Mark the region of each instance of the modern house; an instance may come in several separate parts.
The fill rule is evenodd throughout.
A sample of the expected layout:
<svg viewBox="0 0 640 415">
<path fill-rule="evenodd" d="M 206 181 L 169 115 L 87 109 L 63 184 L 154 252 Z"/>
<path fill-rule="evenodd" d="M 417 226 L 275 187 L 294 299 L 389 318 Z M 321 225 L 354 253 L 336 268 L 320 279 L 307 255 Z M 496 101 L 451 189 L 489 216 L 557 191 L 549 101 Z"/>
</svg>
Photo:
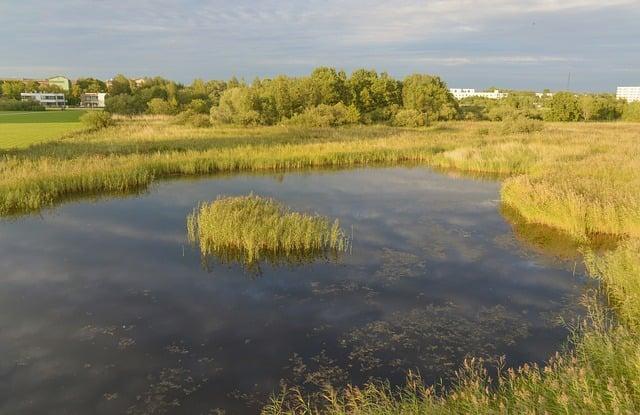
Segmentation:
<svg viewBox="0 0 640 415">
<path fill-rule="evenodd" d="M 459 100 L 470 97 L 482 97 L 490 99 L 500 99 L 504 98 L 509 94 L 501 93 L 498 89 L 491 92 L 478 92 L 474 89 L 470 88 L 452 88 L 448 90 L 455 98 Z"/>
<path fill-rule="evenodd" d="M 69 91 L 71 88 L 71 82 L 68 78 L 61 76 L 56 76 L 51 78 L 47 79 L 47 84 L 50 86 L 56 86 L 60 88 L 61 90 L 65 91 Z"/>
<path fill-rule="evenodd" d="M 617 99 L 624 99 L 629 102 L 633 102 L 640 101 L 640 86 L 624 86 L 622 87 L 617 87 L 616 96 Z"/>
<path fill-rule="evenodd" d="M 67 102 L 63 93 L 33 93 L 21 93 L 21 100 L 25 101 L 27 100 L 31 100 L 39 102 L 42 105 L 49 108 L 65 108 Z"/>
<path fill-rule="evenodd" d="M 81 93 L 81 99 L 80 106 L 87 108 L 105 108 L 105 101 L 106 93 Z"/>
</svg>

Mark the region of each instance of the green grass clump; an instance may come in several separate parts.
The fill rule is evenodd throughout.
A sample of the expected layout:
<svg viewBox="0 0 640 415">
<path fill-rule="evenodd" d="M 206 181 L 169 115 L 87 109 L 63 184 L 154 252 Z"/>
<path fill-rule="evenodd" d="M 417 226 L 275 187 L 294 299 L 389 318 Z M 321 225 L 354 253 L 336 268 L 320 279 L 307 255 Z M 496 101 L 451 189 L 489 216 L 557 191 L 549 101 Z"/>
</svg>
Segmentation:
<svg viewBox="0 0 640 415">
<path fill-rule="evenodd" d="M 188 238 L 193 243 L 197 243 L 203 256 L 213 256 L 223 259 L 236 258 L 247 264 L 252 264 L 264 259 L 278 263 L 278 259 L 297 258 L 306 255 L 321 255 L 331 252 L 346 251 L 348 244 L 348 238 L 342 230 L 337 220 L 332 223 L 323 216 L 294 212 L 273 199 L 261 197 L 253 194 L 248 196 L 220 198 L 210 203 L 203 203 L 190 214 L 187 219 Z"/>
</svg>

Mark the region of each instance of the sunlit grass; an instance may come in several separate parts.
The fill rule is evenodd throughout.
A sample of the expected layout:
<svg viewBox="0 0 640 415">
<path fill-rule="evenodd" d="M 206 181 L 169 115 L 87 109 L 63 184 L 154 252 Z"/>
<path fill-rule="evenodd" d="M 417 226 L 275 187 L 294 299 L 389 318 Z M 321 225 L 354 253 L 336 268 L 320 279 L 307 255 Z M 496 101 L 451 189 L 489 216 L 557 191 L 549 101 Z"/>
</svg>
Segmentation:
<svg viewBox="0 0 640 415">
<path fill-rule="evenodd" d="M 248 196 L 220 198 L 210 203 L 203 203 L 188 216 L 187 221 L 188 238 L 193 243 L 198 245 L 203 256 L 213 256 L 223 259 L 236 257 L 245 264 L 250 265 L 264 259 L 276 262 L 280 259 L 285 260 L 290 257 L 297 258 L 312 255 L 321 255 L 331 252 L 335 253 L 345 251 L 348 246 L 348 239 L 336 219 L 333 223 L 321 215 L 295 212 L 275 200 L 258 196 L 253 194 Z"/>
<path fill-rule="evenodd" d="M 284 127 L 246 128 L 194 128 L 172 125 L 169 119 L 123 121 L 119 126 L 92 133 L 80 133 L 64 139 L 19 150 L 0 150 L 0 215 L 36 211 L 72 197 L 99 192 L 127 192 L 142 188 L 163 177 L 246 171 L 275 171 L 317 167 L 336 167 L 411 162 L 439 168 L 502 176 L 501 202 L 530 224 L 541 224 L 564 232 L 586 255 L 589 272 L 603 282 L 603 289 L 617 313 L 615 324 L 606 322 L 599 311 L 591 311 L 592 324 L 579 329 L 569 351 L 564 351 L 544 368 L 528 367 L 505 374 L 496 388 L 477 365 L 466 366 L 456 387 L 442 394 L 414 379 L 401 391 L 379 384 L 328 392 L 325 402 L 310 401 L 293 392 L 264 409 L 266 413 L 313 413 L 317 410 L 333 414 L 494 413 L 640 413 L 640 340 L 638 336 L 640 317 L 640 175 L 640 123 L 587 123 L 545 124 L 543 131 L 506 134 L 499 124 L 463 122 L 448 123 L 420 129 L 405 129 L 375 126 L 332 129 L 311 129 Z M 281 252 L 296 244 L 276 244 L 261 226 L 246 242 L 232 239 L 200 242 L 200 224 L 191 219 L 192 236 L 198 235 L 200 247 L 237 247 L 245 259 L 267 257 L 271 245 Z M 620 240 L 618 249 L 606 254 L 590 251 L 594 239 Z M 223 232 L 228 238 L 236 237 L 230 223 Z M 210 224 L 226 221 L 219 217 Z"/>
<path fill-rule="evenodd" d="M 618 317 L 628 327 L 636 331 L 640 331 L 640 239 L 631 239 L 624 242 L 614 250 L 601 255 L 598 255 L 591 251 L 586 252 L 586 262 L 591 274 L 603 281 L 611 304 L 617 312 Z"/>
<path fill-rule="evenodd" d="M 87 111 L 45 111 L 31 112 L 9 111 L 0 111 L 0 151 L 4 149 L 19 148 L 24 148 L 31 145 L 52 140 L 58 139 L 71 132 L 81 130 L 82 126 L 78 118 Z"/>
</svg>

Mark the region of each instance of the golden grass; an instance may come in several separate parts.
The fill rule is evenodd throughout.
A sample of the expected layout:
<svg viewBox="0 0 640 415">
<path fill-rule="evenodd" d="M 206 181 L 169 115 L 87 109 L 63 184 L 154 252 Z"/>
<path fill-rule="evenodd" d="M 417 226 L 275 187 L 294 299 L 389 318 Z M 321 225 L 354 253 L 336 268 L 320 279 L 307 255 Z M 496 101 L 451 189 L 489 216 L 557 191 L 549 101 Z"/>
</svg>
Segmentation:
<svg viewBox="0 0 640 415">
<path fill-rule="evenodd" d="M 282 126 L 247 129 L 225 128 L 191 128 L 172 125 L 166 118 L 124 121 L 120 126 L 88 134 L 78 134 L 59 141 L 17 150 L 0 152 L 0 215 L 40 210 L 70 197 L 97 192 L 125 192 L 143 188 L 154 180 L 175 175 L 194 175 L 224 172 L 297 169 L 311 167 L 339 167 L 385 163 L 415 162 L 440 168 L 500 175 L 504 180 L 501 192 L 502 203 L 531 224 L 540 224 L 565 232 L 585 253 L 590 273 L 602 281 L 604 290 L 617 313 L 617 324 L 609 324 L 598 310 L 590 314 L 594 323 L 580 329 L 572 342 L 572 351 L 564 352 L 543 368 L 527 367 L 504 376 L 496 389 L 488 388 L 489 380 L 475 363 L 463 370 L 457 386 L 443 395 L 413 380 L 401 391 L 376 383 L 327 393 L 327 399 L 317 404 L 291 391 L 265 408 L 265 414 L 326 412 L 335 414 L 492 413 L 605 413 L 640 414 L 640 340 L 638 336 L 640 306 L 640 123 L 546 123 L 543 132 L 504 134 L 500 124 L 455 122 L 419 129 L 405 129 L 375 126 L 332 129 L 302 129 Z M 604 235 L 620 241 L 618 249 L 605 254 L 590 251 L 591 241 Z"/>
<path fill-rule="evenodd" d="M 248 196 L 220 198 L 210 203 L 203 203 L 188 216 L 187 221 L 188 239 L 193 243 L 199 245 L 202 257 L 213 256 L 223 259 L 236 258 L 249 265 L 265 259 L 275 262 L 289 258 L 296 258 L 323 255 L 332 252 L 336 253 L 347 250 L 348 239 L 336 219 L 333 223 L 319 215 L 294 212 L 273 199 L 265 198 L 253 194 Z"/>
</svg>

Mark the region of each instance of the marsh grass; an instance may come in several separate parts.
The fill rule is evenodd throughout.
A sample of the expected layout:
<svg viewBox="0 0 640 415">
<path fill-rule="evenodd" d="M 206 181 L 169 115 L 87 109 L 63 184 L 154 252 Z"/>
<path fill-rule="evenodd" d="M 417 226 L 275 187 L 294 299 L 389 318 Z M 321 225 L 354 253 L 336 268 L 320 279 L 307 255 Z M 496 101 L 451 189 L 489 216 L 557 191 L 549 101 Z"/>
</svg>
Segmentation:
<svg viewBox="0 0 640 415">
<path fill-rule="evenodd" d="M 339 391 L 328 390 L 324 402 L 311 401 L 293 390 L 277 398 L 265 410 L 265 414 L 296 413 L 367 414 L 462 413 L 548 413 L 552 414 L 589 413 L 640 414 L 640 284 L 640 123 L 544 123 L 544 132 L 505 132 L 496 124 L 467 122 L 445 123 L 418 129 L 366 126 L 327 129 L 279 126 L 259 128 L 194 128 L 172 125 L 170 119 L 161 118 L 122 121 L 118 126 L 91 133 L 77 133 L 60 140 L 23 149 L 0 150 L 0 216 L 39 210 L 69 198 L 92 193 L 127 192 L 143 189 L 159 178 L 251 171 L 274 172 L 306 168 L 332 168 L 379 164 L 418 163 L 441 169 L 502 176 L 501 203 L 515 212 L 528 223 L 542 225 L 564 232 L 585 255 L 589 272 L 601 281 L 604 292 L 616 311 L 616 324 L 609 322 L 595 306 L 590 313 L 591 323 L 577 329 L 569 350 L 561 353 L 543 368 L 527 366 L 507 373 L 495 384 L 474 361 L 462 368 L 457 385 L 443 394 L 413 378 L 400 390 L 378 382 Z M 228 244 L 250 259 L 270 252 L 260 240 L 269 241 L 268 236 L 258 233 L 246 248 L 241 240 Z M 606 254 L 592 248 L 594 239 L 618 240 L 618 248 Z M 295 243 L 276 244 L 276 252 L 295 251 Z M 192 222 L 191 227 L 200 234 L 200 223 Z M 226 236 L 234 236 L 234 228 L 226 227 Z"/>
<path fill-rule="evenodd" d="M 203 257 L 214 256 L 225 262 L 237 260 L 246 265 L 251 266 L 262 260 L 274 263 L 303 261 L 311 258 L 344 251 L 348 248 L 349 240 L 337 221 L 331 222 L 326 218 L 319 215 L 295 212 L 275 200 L 251 194 L 247 196 L 219 198 L 211 203 L 203 203 L 187 217 L 187 231 L 190 242 L 198 245 Z"/>
</svg>

